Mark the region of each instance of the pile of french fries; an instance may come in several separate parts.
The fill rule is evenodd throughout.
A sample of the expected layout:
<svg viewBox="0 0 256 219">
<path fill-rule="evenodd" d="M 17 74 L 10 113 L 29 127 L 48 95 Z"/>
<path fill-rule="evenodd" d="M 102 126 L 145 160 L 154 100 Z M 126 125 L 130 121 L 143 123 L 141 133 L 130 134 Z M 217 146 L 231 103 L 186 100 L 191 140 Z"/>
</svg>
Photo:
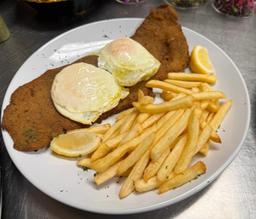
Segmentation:
<svg viewBox="0 0 256 219">
<path fill-rule="evenodd" d="M 201 161 L 191 164 L 192 158 L 199 153 L 205 156 L 207 155 L 210 147 L 210 142 L 222 143 L 217 131 L 227 113 L 231 107 L 233 101 L 225 99 L 224 93 L 220 91 L 215 91 L 210 85 L 216 84 L 216 76 L 212 75 L 207 75 L 187 73 L 168 73 L 168 79 L 163 81 L 155 80 L 150 80 L 145 85 L 150 88 L 157 88 L 162 90 L 161 96 L 164 102 L 158 104 L 154 104 L 154 98 L 150 96 L 145 96 L 142 91 L 138 91 L 138 101 L 133 103 L 134 107 L 122 112 L 116 118 L 116 122 L 112 125 L 107 124 L 92 127 L 91 130 L 101 135 L 102 139 L 101 143 L 95 151 L 89 156 L 80 160 L 77 165 L 92 169 L 96 171 L 94 180 L 97 185 L 101 185 L 115 176 L 122 176 L 126 177 L 121 186 L 119 194 L 119 198 L 125 198 L 134 191 L 139 192 L 144 192 L 156 189 L 162 193 L 180 186 L 196 178 L 206 172 L 206 165 Z"/>
</svg>

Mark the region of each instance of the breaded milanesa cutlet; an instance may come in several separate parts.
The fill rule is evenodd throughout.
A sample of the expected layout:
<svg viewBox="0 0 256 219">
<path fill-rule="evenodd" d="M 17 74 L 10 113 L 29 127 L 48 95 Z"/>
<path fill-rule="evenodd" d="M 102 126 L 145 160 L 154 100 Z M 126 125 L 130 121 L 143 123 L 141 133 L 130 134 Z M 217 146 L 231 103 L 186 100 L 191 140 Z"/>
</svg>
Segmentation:
<svg viewBox="0 0 256 219">
<path fill-rule="evenodd" d="M 14 146 L 17 150 L 24 151 L 34 151 L 48 146 L 53 137 L 70 130 L 83 127 L 85 126 L 64 117 L 57 112 L 52 102 L 50 91 L 52 83 L 56 74 L 64 67 L 49 70 L 36 79 L 20 87 L 12 94 L 10 103 L 4 111 L 2 126 L 9 132 L 14 142 Z M 175 10 L 168 6 L 161 6 L 151 11 L 151 12 L 137 30 L 132 38 L 140 43 L 147 49 L 161 62 L 161 66 L 154 78 L 161 79 L 166 78 L 167 73 L 171 71 L 181 71 L 187 67 L 189 56 L 187 43 L 180 26 L 177 22 L 177 16 Z M 145 82 L 141 82 L 130 88 L 130 94 L 123 100 L 121 100 L 117 107 L 105 113 L 99 118 L 98 122 L 112 115 L 131 107 L 133 102 L 137 100 L 137 90 L 141 88 L 146 95 L 151 95 L 153 92 L 144 86 Z M 97 56 L 86 56 L 76 62 L 85 62 L 91 64 L 96 65 L 97 61 Z"/>
<path fill-rule="evenodd" d="M 65 117 L 58 113 L 53 104 L 51 97 L 51 86 L 56 74 L 65 67 L 49 70 L 39 77 L 32 81 L 20 87 L 12 94 L 10 103 L 4 111 L 3 121 L 2 124 L 3 128 L 7 130 L 11 136 L 14 142 L 14 146 L 17 150 L 24 151 L 34 151 L 48 146 L 53 137 L 54 137 L 69 130 L 85 127 L 85 125 L 75 122 Z M 151 90 L 143 86 L 139 83 L 131 89 L 130 96 L 120 101 L 118 106 L 112 110 L 101 115 L 101 117 L 96 121 L 98 122 L 114 114 L 132 106 L 132 102 L 136 100 L 137 96 L 137 89 L 142 89 L 145 94 L 150 95 L 152 94 Z M 89 64 L 97 65 L 97 56 L 87 56 L 77 61 L 78 62 L 85 62 Z"/>
<path fill-rule="evenodd" d="M 161 66 L 157 73 L 153 78 L 161 80 L 166 79 L 169 72 L 176 72 L 183 71 L 187 67 L 189 60 L 189 52 L 187 43 L 184 35 L 181 28 L 181 25 L 177 23 L 177 19 L 178 19 L 176 11 L 171 7 L 167 5 L 163 5 L 151 11 L 142 24 L 137 29 L 135 33 L 131 38 L 138 42 L 142 45 L 156 58 L 161 62 Z"/>
</svg>

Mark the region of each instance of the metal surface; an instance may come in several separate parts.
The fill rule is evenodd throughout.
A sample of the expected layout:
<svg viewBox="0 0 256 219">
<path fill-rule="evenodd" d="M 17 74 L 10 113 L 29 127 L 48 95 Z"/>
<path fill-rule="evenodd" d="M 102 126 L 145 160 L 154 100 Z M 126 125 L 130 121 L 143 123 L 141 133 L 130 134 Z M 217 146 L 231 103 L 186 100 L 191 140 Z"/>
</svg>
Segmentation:
<svg viewBox="0 0 256 219">
<path fill-rule="evenodd" d="M 2 168 L 0 165 L 0 219 L 2 216 L 2 199 L 3 191 L 2 193 L 3 187 L 3 179 Z"/>
<path fill-rule="evenodd" d="M 204 35 L 221 47 L 235 61 L 244 77 L 248 86 L 252 105 L 252 119 L 248 135 L 239 154 L 229 167 L 207 188 L 195 195 L 181 202 L 166 208 L 151 212 L 123 217 L 131 219 L 140 218 L 146 219 L 173 218 L 190 218 L 194 219 L 207 218 L 256 218 L 256 135 L 256 88 L 255 84 L 256 78 L 256 17 L 251 17 L 247 19 L 237 19 L 219 15 L 213 9 L 209 3 L 195 10 L 180 11 L 182 25 L 190 28 Z M 124 6 L 113 1 L 106 1 L 88 17 L 82 20 L 74 20 L 54 22 L 41 22 L 33 17 L 33 12 L 25 13 L 25 7 L 15 7 L 16 1 L 0 1 L 0 13 L 5 20 L 13 36 L 4 43 L 0 44 L 0 102 L 11 79 L 22 63 L 38 48 L 52 38 L 65 31 L 79 25 L 98 20 L 119 17 L 144 17 L 152 7 L 162 3 L 161 0 L 147 1 L 143 4 L 131 6 Z M 16 218 L 47 218 L 52 219 L 59 218 L 63 219 L 68 218 L 100 218 L 104 216 L 81 211 L 64 205 L 48 197 L 33 186 L 19 173 L 8 156 L 1 138 L 2 166 L 4 170 L 3 218 L 11 219 Z M 108 215 L 103 218 L 113 218 L 114 216 Z M 230 83 L 232 83 L 232 75 L 230 75 Z"/>
</svg>

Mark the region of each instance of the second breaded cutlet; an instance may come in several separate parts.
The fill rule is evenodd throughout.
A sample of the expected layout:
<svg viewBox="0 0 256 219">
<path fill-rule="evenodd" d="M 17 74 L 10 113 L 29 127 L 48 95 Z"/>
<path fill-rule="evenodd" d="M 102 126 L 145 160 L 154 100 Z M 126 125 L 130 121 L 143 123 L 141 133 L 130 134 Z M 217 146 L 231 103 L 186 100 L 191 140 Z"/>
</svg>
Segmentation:
<svg viewBox="0 0 256 219">
<path fill-rule="evenodd" d="M 53 105 L 50 92 L 52 83 L 56 74 L 64 67 L 49 70 L 36 79 L 20 87 L 12 94 L 10 103 L 4 111 L 2 126 L 9 132 L 14 142 L 14 146 L 17 150 L 24 151 L 32 151 L 48 147 L 52 138 L 69 130 L 80 128 L 85 126 L 64 117 L 58 113 Z M 132 38 L 140 43 L 154 55 L 161 63 L 161 67 L 153 78 L 162 79 L 166 78 L 167 73 L 171 71 L 183 71 L 187 66 L 189 57 L 188 52 L 188 46 L 180 25 L 177 22 L 177 13 L 169 6 L 160 6 L 159 8 L 153 9 L 136 31 Z M 142 89 L 145 95 L 152 95 L 152 91 L 144 86 L 145 82 L 141 82 L 130 88 L 130 93 L 125 99 L 121 100 L 117 107 L 103 114 L 97 122 L 119 112 L 131 107 L 133 102 L 137 100 L 137 93 L 138 89 Z M 97 56 L 88 56 L 77 61 L 97 65 Z"/>
</svg>

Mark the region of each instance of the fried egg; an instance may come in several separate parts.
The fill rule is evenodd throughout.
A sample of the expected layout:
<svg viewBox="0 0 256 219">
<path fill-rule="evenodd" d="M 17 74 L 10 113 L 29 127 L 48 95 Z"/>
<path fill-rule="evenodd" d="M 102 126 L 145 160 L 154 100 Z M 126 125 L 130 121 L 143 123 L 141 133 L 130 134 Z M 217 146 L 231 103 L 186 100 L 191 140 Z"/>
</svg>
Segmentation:
<svg viewBox="0 0 256 219">
<path fill-rule="evenodd" d="M 77 63 L 68 66 L 61 70 L 56 76 L 52 85 L 51 94 L 53 102 L 58 112 L 72 120 L 85 124 L 91 124 L 99 118 L 101 114 L 115 107 L 121 99 L 128 95 L 127 90 L 124 91 L 122 87 L 118 84 L 116 80 L 109 72 L 86 63 Z"/>
<path fill-rule="evenodd" d="M 99 55 L 98 62 L 98 66 L 112 73 L 120 85 L 129 87 L 134 85 L 140 81 L 146 80 L 152 77 L 158 70 L 160 66 L 160 62 L 152 55 L 139 43 L 129 38 L 122 38 L 113 41 L 108 44 L 100 50 Z"/>
</svg>

